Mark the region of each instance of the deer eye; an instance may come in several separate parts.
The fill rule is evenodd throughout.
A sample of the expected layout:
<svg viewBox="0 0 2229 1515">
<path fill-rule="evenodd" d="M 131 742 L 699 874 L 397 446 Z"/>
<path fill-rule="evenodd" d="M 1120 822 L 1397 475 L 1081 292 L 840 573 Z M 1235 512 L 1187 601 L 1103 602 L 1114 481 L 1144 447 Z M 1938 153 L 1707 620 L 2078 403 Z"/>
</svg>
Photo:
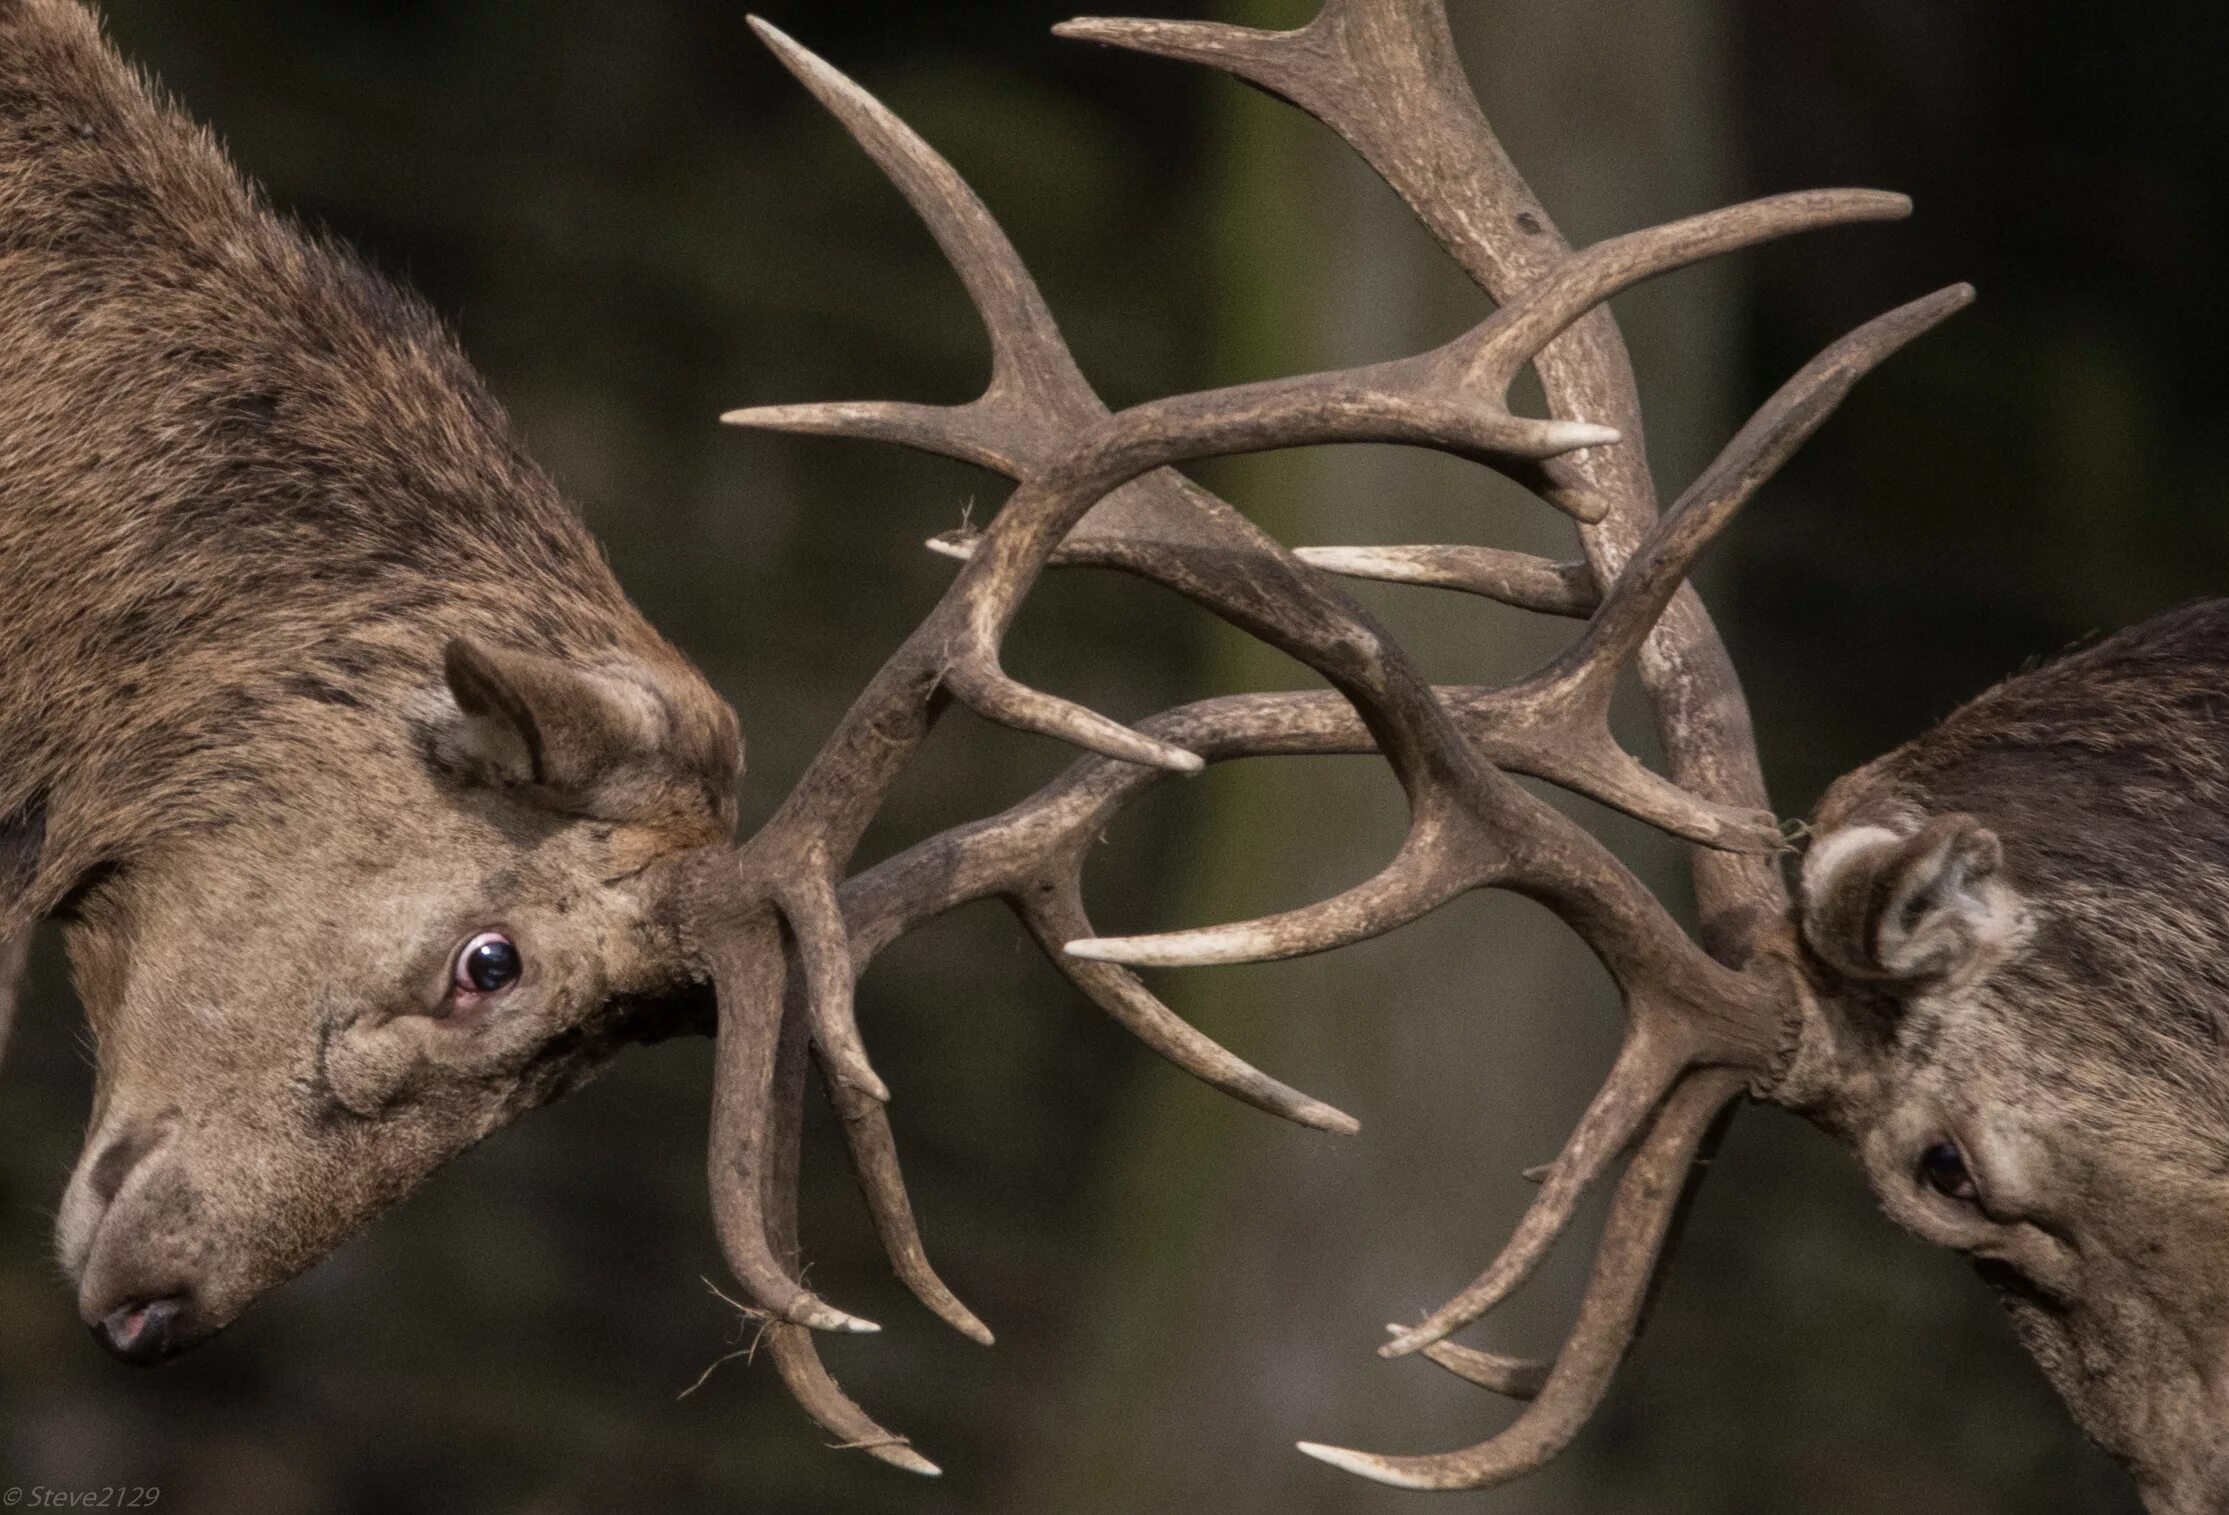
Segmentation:
<svg viewBox="0 0 2229 1515">
<path fill-rule="evenodd" d="M 1965 1203 L 1976 1203 L 1979 1196 L 1978 1186 L 1969 1169 L 1961 1148 L 1955 1142 L 1944 1140 L 1931 1145 L 1921 1155 L 1918 1166 L 1919 1176 L 1923 1182 L 1945 1197 Z"/>
<path fill-rule="evenodd" d="M 498 993 L 514 984 L 523 973 L 523 958 L 514 943 L 500 932 L 483 932 L 466 943 L 457 957 L 452 976 L 454 989 L 461 995 L 482 996 Z"/>
</svg>

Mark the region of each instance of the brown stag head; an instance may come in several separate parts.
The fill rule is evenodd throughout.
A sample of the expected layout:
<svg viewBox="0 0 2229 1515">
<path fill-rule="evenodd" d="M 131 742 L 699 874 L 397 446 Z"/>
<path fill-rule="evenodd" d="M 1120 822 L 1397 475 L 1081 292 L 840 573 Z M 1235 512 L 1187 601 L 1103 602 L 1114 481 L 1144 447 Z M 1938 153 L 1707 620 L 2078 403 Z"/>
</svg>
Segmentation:
<svg viewBox="0 0 2229 1515">
<path fill-rule="evenodd" d="M 2229 1003 L 2225 1003 L 2220 922 L 2229 918 L 2223 758 L 2229 739 L 2218 704 L 2229 646 L 2229 603 L 2213 602 L 2173 613 L 1992 690 L 1916 741 L 1838 782 L 1820 805 L 1802 876 L 1802 929 L 1820 996 L 1799 1054 L 1777 1093 L 1849 1142 L 1890 1214 L 1921 1236 L 1969 1254 L 2009 1309 L 2022 1339 L 2092 1437 L 2130 1467 L 2155 1511 L 2212 1512 L 2229 1499 L 2229 1281 Z"/>
<path fill-rule="evenodd" d="M 448 645 L 445 676 L 416 691 L 408 718 L 372 723 L 305 712 L 284 760 L 266 769 L 255 810 L 164 834 L 122 857 L 70 903 L 66 941 L 99 1056 L 92 1130 L 60 1211 L 57 1246 L 87 1322 L 128 1361 L 157 1361 L 214 1332 L 495 1128 L 570 1088 L 621 1045 L 686 1027 L 688 989 L 658 867 L 678 851 L 721 841 L 732 824 L 737 745 L 731 716 L 676 660 L 665 669 L 670 696 L 637 665 L 601 669 L 457 639 Z M 251 740 L 269 757 L 288 718 L 281 712 Z"/>
<path fill-rule="evenodd" d="M 569 1086 L 619 1044 L 704 1020 L 660 870 L 670 858 L 731 838 L 741 746 L 732 712 L 626 602 L 587 530 L 517 447 L 499 410 L 434 316 L 342 252 L 287 225 L 242 183 L 219 149 L 122 64 L 75 0 L 0 4 L 1 434 L 11 439 L 0 547 L 16 588 L 1 639 L 9 760 L 0 787 L 0 937 L 59 915 L 98 1053 L 94 1118 L 59 1216 L 59 1250 L 86 1319 L 123 1356 L 154 1361 L 212 1333 L 490 1130 Z"/>
</svg>

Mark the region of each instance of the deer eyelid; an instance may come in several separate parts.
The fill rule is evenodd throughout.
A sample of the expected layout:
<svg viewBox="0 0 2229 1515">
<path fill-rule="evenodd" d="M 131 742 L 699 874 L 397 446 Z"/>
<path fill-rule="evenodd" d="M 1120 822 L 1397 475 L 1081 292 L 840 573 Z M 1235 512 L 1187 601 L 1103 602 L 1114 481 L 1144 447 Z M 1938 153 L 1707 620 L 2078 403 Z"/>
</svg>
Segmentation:
<svg viewBox="0 0 2229 1515">
<path fill-rule="evenodd" d="M 445 1015 L 464 1009 L 476 1009 L 509 994 L 527 976 L 527 960 L 511 932 L 496 928 L 479 929 L 450 951 L 447 959 L 446 980 L 440 1012 Z"/>
<path fill-rule="evenodd" d="M 1962 1144 L 1948 1136 L 1938 1138 L 1922 1150 L 1915 1166 L 1915 1177 L 1928 1188 L 1947 1199 L 1984 1211 L 1981 1189 Z"/>
</svg>

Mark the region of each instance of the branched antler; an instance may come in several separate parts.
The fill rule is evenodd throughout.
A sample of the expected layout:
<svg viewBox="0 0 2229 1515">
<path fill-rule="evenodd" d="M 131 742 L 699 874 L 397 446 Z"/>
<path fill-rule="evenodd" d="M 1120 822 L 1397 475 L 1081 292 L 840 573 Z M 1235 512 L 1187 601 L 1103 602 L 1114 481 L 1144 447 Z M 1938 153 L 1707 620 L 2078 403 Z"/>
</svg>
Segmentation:
<svg viewBox="0 0 2229 1515">
<path fill-rule="evenodd" d="M 963 564 L 943 598 L 860 696 L 773 819 L 743 846 L 692 855 L 676 873 L 677 906 L 720 1003 L 710 1172 L 720 1240 L 795 1395 L 841 1441 L 918 1472 L 935 1468 L 847 1399 L 819 1363 L 811 1331 L 876 1329 L 811 1295 L 797 1279 L 798 1112 L 808 1048 L 838 1110 L 877 1230 L 902 1278 L 932 1311 L 974 1339 L 991 1337 L 927 1264 L 852 1005 L 855 980 L 895 938 L 961 903 L 1000 897 L 1085 996 L 1178 1066 L 1230 1094 L 1318 1130 L 1353 1132 L 1353 1119 L 1256 1071 L 1176 1017 L 1130 969 L 1295 957 L 1384 934 L 1475 888 L 1506 887 L 1547 903 L 1581 935 L 1618 982 L 1629 1019 L 1626 1046 L 1504 1253 L 1458 1298 L 1387 1344 L 1532 1405 L 1502 1437 L 1448 1457 L 1389 1459 L 1310 1446 L 1315 1455 L 1392 1483 L 1477 1487 L 1538 1465 L 1576 1434 L 1634 1335 L 1699 1144 L 1730 1099 L 1773 1076 L 1798 990 L 1750 948 L 1787 910 L 1743 700 L 1721 645 L 1685 580 L 1700 554 L 1867 370 L 1970 298 L 1961 286 L 1903 306 L 1840 341 L 1783 387 L 1660 521 L 1641 449 L 1631 372 L 1603 301 L 1654 274 L 1797 231 L 1906 214 L 1902 197 L 1855 189 L 1782 195 L 1569 250 L 1497 146 L 1458 71 L 1439 0 L 1331 0 L 1314 23 L 1292 32 L 1139 21 L 1074 21 L 1062 33 L 1217 65 L 1298 103 L 1336 129 L 1386 178 L 1497 303 L 1493 315 L 1445 345 L 1407 359 L 1160 400 L 1112 414 L 1081 375 L 1034 283 L 988 212 L 947 163 L 854 83 L 762 21 L 759 35 L 877 161 L 921 216 L 965 282 L 991 337 L 991 382 L 965 406 L 843 402 L 737 411 L 736 424 L 901 443 L 1005 473 L 1018 486 L 988 527 L 931 543 Z M 1080 886 L 1087 851 L 1116 812 L 1158 778 L 1245 756 L 1382 753 L 1409 798 L 1411 828 L 1390 865 L 1334 899 L 1249 923 L 1142 938 L 1096 938 Z M 1434 448 L 1492 465 L 1577 522 L 1584 560 L 1559 564 L 1484 546 L 1287 549 L 1173 467 L 1212 456 L 1336 442 L 1389 442 Z M 1114 567 L 1161 583 L 1312 668 L 1331 689 L 1203 700 L 1130 727 L 1011 679 L 999 665 L 1002 640 L 1039 575 L 1051 565 Z M 845 879 L 859 836 L 952 700 L 1006 725 L 1068 741 L 1088 754 L 1036 795 Z M 1450 587 L 1588 622 L 1566 653 L 1512 685 L 1435 687 L 1330 574 Z M 1552 1365 L 1527 1362 L 1445 1342 L 1519 1287 L 1569 1224 L 1581 1195 L 1625 1162 L 1575 1327 Z M 1592 835 L 1514 782 L 1533 775 L 1611 805 L 1694 844 L 1702 945 Z M 1607 719 L 1613 685 L 1628 662 L 1640 667 L 1670 768 L 1654 774 L 1613 741 Z M 1507 390 L 1528 364 L 1541 376 L 1551 416 L 1515 415 Z"/>
</svg>

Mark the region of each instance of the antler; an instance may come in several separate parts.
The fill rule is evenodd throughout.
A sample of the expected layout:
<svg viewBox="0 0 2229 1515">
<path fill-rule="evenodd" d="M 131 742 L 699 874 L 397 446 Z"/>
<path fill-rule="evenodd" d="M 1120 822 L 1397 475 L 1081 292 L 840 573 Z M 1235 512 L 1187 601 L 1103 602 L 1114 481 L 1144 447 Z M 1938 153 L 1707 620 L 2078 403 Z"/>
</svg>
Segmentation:
<svg viewBox="0 0 2229 1515">
<path fill-rule="evenodd" d="M 844 1396 L 818 1362 L 812 1329 L 875 1330 L 807 1292 L 796 1278 L 797 1113 L 808 1046 L 841 1117 L 872 1215 L 898 1273 L 933 1312 L 982 1342 L 991 1337 L 927 1264 L 851 1005 L 855 979 L 893 939 L 963 902 L 1000 897 L 1086 996 L 1176 1065 L 1230 1094 L 1319 1130 L 1354 1132 L 1355 1121 L 1257 1071 L 1177 1018 L 1130 969 L 1292 957 L 1384 934 L 1477 887 L 1510 888 L 1546 903 L 1578 931 L 1620 984 L 1629 1023 L 1625 1048 L 1504 1254 L 1452 1303 L 1387 1345 L 1534 1404 L 1504 1436 L 1447 1458 L 1383 1459 L 1310 1446 L 1312 1453 L 1392 1483 L 1475 1487 L 1538 1465 L 1576 1434 L 1634 1333 L 1697 1148 L 1725 1104 L 1775 1071 L 1798 990 L 1754 945 L 1787 911 L 1745 707 L 1722 647 L 1685 581 L 1699 554 L 1865 372 L 1970 297 L 1949 289 L 1884 316 L 1829 349 L 1779 392 L 1659 522 L 1640 447 L 1631 372 L 1602 301 L 1654 274 L 1799 230 L 1905 215 L 1902 197 L 1852 189 L 1765 199 L 1570 251 L 1501 153 L 1460 76 L 1438 0 L 1332 0 L 1314 23 L 1291 33 L 1156 22 L 1074 21 L 1061 32 L 1218 65 L 1300 104 L 1338 130 L 1396 188 L 1498 303 L 1493 316 L 1441 347 L 1408 359 L 1161 400 L 1111 414 L 1080 373 L 1035 285 L 987 211 L 946 162 L 856 85 L 762 21 L 758 33 L 893 179 L 952 261 L 987 324 L 993 357 L 989 387 L 968 405 L 818 404 L 735 412 L 735 424 L 903 443 L 1005 473 L 1018 487 L 985 530 L 931 543 L 963 564 L 947 592 L 854 704 L 773 819 L 743 846 L 693 854 L 675 872 L 681 929 L 719 993 L 718 1050 L 710 1171 L 721 1246 L 754 1307 L 768 1313 L 782 1377 L 824 1428 L 898 1466 L 936 1470 Z M 1389 866 L 1333 900 L 1241 925 L 1130 940 L 1095 937 L 1080 888 L 1085 854 L 1113 814 L 1153 781 L 1243 756 L 1361 752 L 1382 753 L 1409 797 L 1411 829 Z M 1498 468 L 1577 522 L 1585 561 L 1559 564 L 1481 546 L 1288 550 L 1172 467 L 1212 456 L 1335 442 L 1392 442 L 1436 448 Z M 999 666 L 1003 636 L 1042 571 L 1058 564 L 1120 568 L 1171 588 L 1317 671 L 1332 690 L 1207 699 L 1130 727 L 1014 681 Z M 1089 754 L 1034 796 L 845 880 L 849 858 L 884 797 L 953 699 L 1000 723 L 1066 740 Z M 1514 685 L 1436 687 L 1326 572 L 1453 587 L 1589 622 L 1567 653 Z M 1444 1343 L 1519 1286 L 1567 1225 L 1580 1195 L 1627 1157 L 1578 1323 L 1552 1367 Z M 1693 844 L 1703 946 L 1590 834 L 1514 782 L 1533 775 L 1616 807 Z M 1653 774 L 1610 737 L 1610 690 L 1629 661 L 1649 692 L 1671 771 Z M 1513 414 L 1507 389 L 1528 364 L 1541 375 L 1551 416 Z"/>
</svg>

